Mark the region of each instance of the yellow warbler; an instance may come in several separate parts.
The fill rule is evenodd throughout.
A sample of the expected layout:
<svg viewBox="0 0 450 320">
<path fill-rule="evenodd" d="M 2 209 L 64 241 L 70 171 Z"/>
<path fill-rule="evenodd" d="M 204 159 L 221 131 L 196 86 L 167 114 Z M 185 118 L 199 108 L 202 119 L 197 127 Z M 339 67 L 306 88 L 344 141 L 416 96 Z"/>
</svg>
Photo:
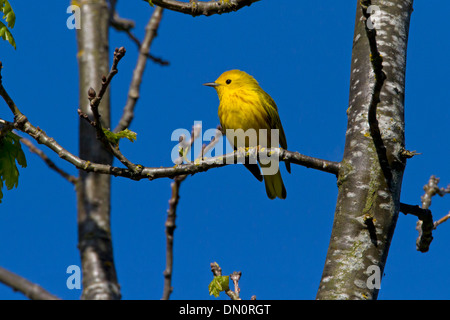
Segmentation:
<svg viewBox="0 0 450 320">
<path fill-rule="evenodd" d="M 282 148 L 287 149 L 287 144 L 285 134 L 279 116 L 277 107 L 273 99 L 260 87 L 258 83 L 251 75 L 239 70 L 232 70 L 224 72 L 215 82 L 203 84 L 215 88 L 217 92 L 220 102 L 218 113 L 221 125 L 224 133 L 229 129 L 246 131 L 250 129 L 257 132 L 256 141 L 245 135 L 245 147 L 254 147 L 258 145 L 262 147 L 278 147 L 278 142 Z M 276 171 L 269 170 L 269 165 L 260 163 L 264 178 L 267 195 L 271 199 L 279 198 L 286 199 L 286 190 L 277 164 Z M 250 164 L 246 163 L 245 165 L 258 180 L 262 181 L 263 178 L 257 164 Z M 229 142 L 237 149 L 236 136 L 231 137 L 227 136 Z M 273 142 L 274 133 L 277 133 L 276 140 L 277 144 L 272 146 Z M 261 138 L 261 132 L 265 133 L 267 130 L 267 138 Z M 286 162 L 286 168 L 290 173 L 290 163 Z M 274 131 L 270 129 L 277 129 L 278 131 Z"/>
</svg>

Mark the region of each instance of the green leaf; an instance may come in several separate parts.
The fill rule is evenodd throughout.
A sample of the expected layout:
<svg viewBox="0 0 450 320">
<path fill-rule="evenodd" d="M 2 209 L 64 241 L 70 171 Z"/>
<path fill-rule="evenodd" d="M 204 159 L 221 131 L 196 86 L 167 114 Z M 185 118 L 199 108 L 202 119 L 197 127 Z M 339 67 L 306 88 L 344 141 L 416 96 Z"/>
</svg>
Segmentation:
<svg viewBox="0 0 450 320">
<path fill-rule="evenodd" d="M 7 26 L 2 22 L 0 20 L 0 36 L 2 39 L 8 41 L 16 50 L 16 44 L 14 38 L 12 34 L 8 28 L 13 28 L 15 24 L 15 14 L 11 6 L 7 0 L 0 0 L 0 11 L 3 12 L 3 18 L 7 22 Z"/>
<path fill-rule="evenodd" d="M 24 153 L 21 147 L 20 138 L 21 140 L 20 136 L 17 135 L 12 132 L 10 132 L 6 135 L 12 138 L 14 142 L 14 144 L 18 147 L 16 148 L 15 148 L 14 152 L 16 160 L 18 163 L 22 168 L 26 168 L 27 166 L 26 158 Z"/>
<path fill-rule="evenodd" d="M 14 39 L 11 33 L 4 24 L 0 21 L 0 37 L 7 41 L 16 49 L 16 44 Z"/>
<path fill-rule="evenodd" d="M 148 2 L 151 7 L 155 6 L 154 5 L 152 2 L 152 0 L 144 0 L 142 1 Z"/>
<path fill-rule="evenodd" d="M 27 165 L 25 155 L 21 147 L 20 137 L 9 131 L 0 142 L 0 203 L 3 196 L 2 189 L 5 184 L 8 190 L 12 189 L 14 187 L 18 188 L 19 172 L 16 163 L 17 162 L 21 167 L 25 168 Z"/>
<path fill-rule="evenodd" d="M 15 24 L 15 14 L 13 11 L 11 6 L 7 0 L 2 0 L 4 1 L 0 1 L 0 6 L 2 10 L 3 14 L 4 12 L 3 19 L 5 19 L 7 21 L 8 25 L 9 28 L 13 28 Z"/>
<path fill-rule="evenodd" d="M 106 129 L 102 129 L 106 137 L 112 144 L 117 145 L 122 138 L 126 138 L 133 143 L 136 139 L 137 134 L 135 132 L 131 131 L 128 129 L 123 130 L 117 133 L 114 133 Z"/>
<path fill-rule="evenodd" d="M 210 295 L 214 295 L 215 298 L 219 297 L 220 292 L 224 291 L 229 290 L 229 276 L 215 276 L 211 282 L 208 287 Z"/>
</svg>

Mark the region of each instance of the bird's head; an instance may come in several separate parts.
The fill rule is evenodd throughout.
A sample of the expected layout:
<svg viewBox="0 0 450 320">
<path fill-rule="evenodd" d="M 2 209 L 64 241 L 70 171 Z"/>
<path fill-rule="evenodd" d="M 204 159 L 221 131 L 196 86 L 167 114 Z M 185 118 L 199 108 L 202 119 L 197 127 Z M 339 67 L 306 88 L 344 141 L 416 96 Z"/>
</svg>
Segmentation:
<svg viewBox="0 0 450 320">
<path fill-rule="evenodd" d="M 238 70 L 232 70 L 224 72 L 215 82 L 206 83 L 202 85 L 213 87 L 215 88 L 220 98 L 226 93 L 230 93 L 236 90 L 241 89 L 246 89 L 250 90 L 254 89 L 259 88 L 258 82 L 250 75 L 245 72 Z"/>
</svg>

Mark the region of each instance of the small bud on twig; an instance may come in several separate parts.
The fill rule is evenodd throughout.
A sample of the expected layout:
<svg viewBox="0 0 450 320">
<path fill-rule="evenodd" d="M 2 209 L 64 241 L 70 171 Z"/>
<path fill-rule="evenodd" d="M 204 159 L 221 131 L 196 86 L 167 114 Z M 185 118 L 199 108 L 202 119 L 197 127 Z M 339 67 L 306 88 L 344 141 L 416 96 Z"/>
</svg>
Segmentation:
<svg viewBox="0 0 450 320">
<path fill-rule="evenodd" d="M 89 100 L 91 100 L 95 98 L 96 96 L 96 92 L 91 86 L 88 91 L 88 96 Z"/>
<path fill-rule="evenodd" d="M 119 47 L 121 48 L 116 48 L 114 52 L 114 57 L 119 60 L 125 55 L 126 51 L 127 50 L 123 47 Z"/>
</svg>

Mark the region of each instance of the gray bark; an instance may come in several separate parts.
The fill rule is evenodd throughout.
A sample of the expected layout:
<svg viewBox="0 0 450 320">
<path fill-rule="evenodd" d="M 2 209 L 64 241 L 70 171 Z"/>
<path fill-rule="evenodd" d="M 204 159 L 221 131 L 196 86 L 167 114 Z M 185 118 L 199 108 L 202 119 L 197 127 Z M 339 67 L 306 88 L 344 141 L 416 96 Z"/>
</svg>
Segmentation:
<svg viewBox="0 0 450 320">
<path fill-rule="evenodd" d="M 407 41 L 413 0 L 371 1 L 381 10 L 375 22 L 377 47 L 383 58 L 383 70 L 387 76 L 380 93 L 380 102 L 377 106 L 378 125 L 384 145 L 391 175 L 387 177 L 380 164 L 380 159 L 369 127 L 368 114 L 375 79 L 370 58 L 370 49 L 360 4 L 358 0 L 357 7 L 352 57 L 348 119 L 345 148 L 338 179 L 339 190 L 331 238 L 321 281 L 316 299 L 377 299 L 379 286 L 371 281 L 378 268 L 380 278 L 383 273 L 391 241 L 398 217 L 402 179 L 406 162 L 402 155 L 402 151 L 405 145 L 404 102 Z"/>
<path fill-rule="evenodd" d="M 110 221 L 110 175 L 91 173 L 80 170 L 80 180 L 77 186 L 78 223 L 79 245 L 83 277 L 83 286 L 82 299 L 120 299 L 120 292 L 114 263 L 111 236 Z M 80 2 L 81 12 L 81 27 L 77 32 L 78 54 L 80 81 L 80 107 L 82 111 L 92 117 L 87 93 L 91 86 L 98 92 L 100 88 L 102 76 L 107 75 L 109 71 L 109 44 L 108 40 L 109 12 L 106 0 L 84 0 Z M 98 163 L 111 165 L 113 159 L 111 154 L 104 149 L 102 145 L 96 138 L 95 130 L 85 121 L 80 118 L 79 129 L 79 150 L 80 158 Z M 110 99 L 109 90 L 103 98 L 99 107 L 103 127 L 110 128 Z"/>
</svg>

